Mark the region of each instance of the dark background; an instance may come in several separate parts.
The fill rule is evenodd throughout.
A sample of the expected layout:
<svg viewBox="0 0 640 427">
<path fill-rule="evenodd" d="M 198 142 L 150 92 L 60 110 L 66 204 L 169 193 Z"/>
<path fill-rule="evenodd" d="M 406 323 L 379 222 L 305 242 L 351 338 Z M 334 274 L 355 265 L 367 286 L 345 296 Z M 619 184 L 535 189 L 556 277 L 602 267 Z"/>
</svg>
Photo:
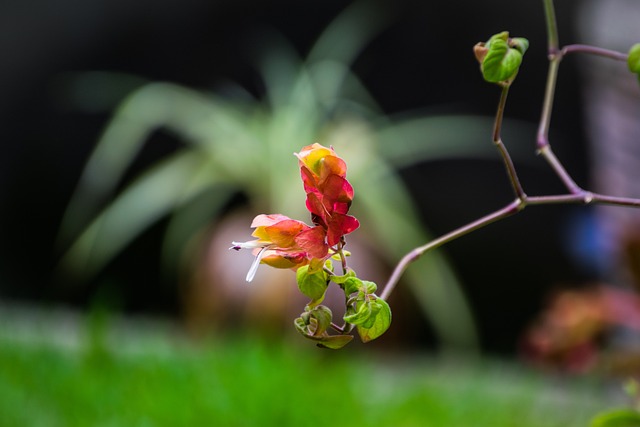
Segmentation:
<svg viewBox="0 0 640 427">
<path fill-rule="evenodd" d="M 59 84 L 69 72 L 100 70 L 128 73 L 150 80 L 164 80 L 212 91 L 232 80 L 259 96 L 261 84 L 249 57 L 264 30 L 280 32 L 303 55 L 323 29 L 350 2 L 331 0 L 280 1 L 142 0 L 39 1 L 7 0 L 0 3 L 0 135 L 3 144 L 0 156 L 0 298 L 87 306 L 105 282 L 117 290 L 123 311 L 177 314 L 175 291 L 171 285 L 159 285 L 158 250 L 162 222 L 140 237 L 95 280 L 72 290 L 61 291 L 51 276 L 57 257 L 53 244 L 61 216 L 88 156 L 109 117 L 109 110 L 83 111 L 66 104 Z M 506 116 L 536 123 L 539 118 L 547 67 L 544 19 L 541 1 L 372 1 L 392 17 L 392 24 L 367 47 L 355 64 L 355 70 L 388 114 L 424 108 L 435 113 L 494 114 L 500 90 L 483 82 L 472 54 L 473 44 L 505 29 L 532 42 L 510 99 Z M 478 319 L 484 349 L 496 352 L 512 352 L 524 327 L 540 308 L 546 294 L 560 282 L 579 283 L 585 275 L 570 259 L 561 230 L 572 220 L 576 207 L 530 207 L 523 213 L 443 247 L 459 271 Z M 439 235 L 504 205 L 513 198 L 500 162 L 454 161 L 425 164 L 401 171 L 412 187 L 427 224 Z M 554 149 L 580 183 L 587 185 L 587 151 L 581 124 L 579 73 L 573 58 L 567 58 L 562 65 L 552 129 L 559 142 Z M 520 168 L 525 188 L 530 195 L 561 191 L 560 185 L 540 159 Z M 136 161 L 134 171 L 154 161 L 180 144 L 170 136 L 159 132 Z M 578 1 L 558 1 L 558 18 L 563 45 L 575 42 L 573 18 Z M 506 142 L 529 145 L 534 157 L 534 140 Z M 433 57 L 448 59 L 447 70 L 437 64 Z M 417 331 L 412 335 L 428 339 L 430 333 Z M 115 101 L 126 93 L 113 93 Z"/>
</svg>

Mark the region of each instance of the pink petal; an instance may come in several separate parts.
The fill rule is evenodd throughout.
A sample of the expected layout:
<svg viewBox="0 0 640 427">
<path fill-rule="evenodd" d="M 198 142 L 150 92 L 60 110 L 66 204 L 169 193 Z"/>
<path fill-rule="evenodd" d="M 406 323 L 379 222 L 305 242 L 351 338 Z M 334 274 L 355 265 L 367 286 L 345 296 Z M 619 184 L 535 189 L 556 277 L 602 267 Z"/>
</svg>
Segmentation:
<svg viewBox="0 0 640 427">
<path fill-rule="evenodd" d="M 332 247 L 339 243 L 342 236 L 351 233 L 359 227 L 359 221 L 355 217 L 341 214 L 334 214 L 330 221 L 327 232 L 327 244 Z"/>
<path fill-rule="evenodd" d="M 313 258 L 324 258 L 328 252 L 328 246 L 325 242 L 325 228 L 318 226 L 303 231 L 296 236 L 295 240 L 297 245 L 304 250 Z"/>
<path fill-rule="evenodd" d="M 255 228 L 257 227 L 264 226 L 262 227 L 270 226 L 278 222 L 285 220 L 290 220 L 290 218 L 284 215 L 280 214 L 261 214 L 256 216 L 253 220 L 251 224 L 251 228 Z"/>
</svg>

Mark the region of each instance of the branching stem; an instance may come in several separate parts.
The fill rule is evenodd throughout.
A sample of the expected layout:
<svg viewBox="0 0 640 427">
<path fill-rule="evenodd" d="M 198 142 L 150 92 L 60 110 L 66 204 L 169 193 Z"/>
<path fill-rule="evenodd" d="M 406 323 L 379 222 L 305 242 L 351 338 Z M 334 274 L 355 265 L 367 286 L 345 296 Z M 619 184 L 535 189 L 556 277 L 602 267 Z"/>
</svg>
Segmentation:
<svg viewBox="0 0 640 427">
<path fill-rule="evenodd" d="M 603 57 L 619 61 L 626 61 L 628 55 L 592 46 L 574 44 L 560 49 L 554 5 L 552 0 L 543 0 L 547 28 L 549 65 L 542 111 L 536 141 L 537 153 L 543 157 L 568 190 L 567 194 L 528 197 L 520 182 L 513 162 L 502 140 L 501 133 L 504 112 L 510 83 L 503 85 L 493 130 L 493 141 L 501 156 L 516 197 L 514 201 L 500 209 L 456 229 L 409 252 L 399 261 L 381 293 L 380 298 L 387 300 L 406 269 L 424 254 L 445 244 L 488 225 L 518 213 L 528 206 L 559 204 L 604 204 L 640 208 L 640 199 L 609 196 L 590 192 L 579 187 L 552 150 L 549 141 L 549 131 L 559 66 L 564 55 L 571 53 L 584 53 Z"/>
<path fill-rule="evenodd" d="M 494 124 L 493 135 L 493 141 L 499 152 L 506 167 L 510 182 L 518 199 L 524 199 L 526 196 L 517 174 L 515 167 L 509 154 L 502 140 L 501 135 L 502 125 L 505 107 L 509 89 L 509 85 L 503 86 Z"/>
<path fill-rule="evenodd" d="M 564 46 L 560 52 L 563 56 L 570 53 L 583 53 L 592 55 L 597 56 L 601 56 L 613 60 L 626 62 L 628 57 L 627 54 L 611 50 L 588 45 L 576 44 Z"/>
</svg>

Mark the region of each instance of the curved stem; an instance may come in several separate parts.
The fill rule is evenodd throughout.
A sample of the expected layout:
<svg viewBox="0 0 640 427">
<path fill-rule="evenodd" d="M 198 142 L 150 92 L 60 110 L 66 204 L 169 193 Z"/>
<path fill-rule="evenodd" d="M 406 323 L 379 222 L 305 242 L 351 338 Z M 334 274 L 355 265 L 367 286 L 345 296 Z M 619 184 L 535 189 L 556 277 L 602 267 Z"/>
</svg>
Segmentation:
<svg viewBox="0 0 640 427">
<path fill-rule="evenodd" d="M 422 246 L 416 248 L 404 256 L 396 266 L 391 276 L 385 285 L 380 297 L 385 300 L 389 297 L 402 275 L 409 265 L 421 257 L 424 253 L 472 232 L 485 226 L 519 212 L 524 207 L 522 199 L 518 199 L 503 208 L 448 233 Z"/>
<path fill-rule="evenodd" d="M 551 148 L 551 147 L 548 143 L 538 150 L 538 154 L 542 155 L 554 171 L 564 184 L 570 193 L 575 194 L 579 194 L 584 191 L 574 180 L 566 170 L 564 166 L 558 159 Z"/>
<path fill-rule="evenodd" d="M 626 62 L 628 58 L 627 54 L 611 50 L 588 45 L 578 44 L 564 46 L 560 51 L 563 56 L 570 53 L 582 53 L 599 56 L 619 61 L 624 61 Z"/>
<path fill-rule="evenodd" d="M 548 40 L 549 65 L 541 117 L 538 129 L 536 145 L 538 154 L 542 155 L 567 188 L 568 194 L 528 197 L 524 192 L 509 154 L 501 139 L 501 131 L 504 112 L 509 85 L 503 86 L 493 131 L 493 141 L 500 152 L 517 199 L 506 206 L 450 232 L 424 245 L 414 249 L 403 257 L 396 266 L 385 286 L 379 298 L 388 299 L 405 270 L 425 253 L 485 226 L 515 214 L 519 212 L 529 205 L 569 204 L 603 204 L 632 207 L 640 207 L 640 199 L 610 196 L 589 192 L 579 187 L 553 152 L 549 142 L 549 131 L 560 62 L 565 54 L 581 52 L 605 57 L 616 60 L 626 60 L 627 56 L 617 52 L 585 45 L 568 45 L 560 51 L 556 19 L 553 0 L 543 0 L 545 11 Z"/>
<path fill-rule="evenodd" d="M 541 154 L 561 180 L 570 193 L 575 194 L 579 194 L 583 191 L 576 183 L 552 151 L 549 140 L 549 132 L 558 74 L 559 66 L 563 56 L 563 51 L 558 50 L 559 42 L 555 12 L 553 4 L 553 0 L 544 0 L 545 12 L 547 28 L 549 65 L 542 110 L 541 117 L 538 129 L 536 145 L 538 154 Z"/>
<path fill-rule="evenodd" d="M 522 211 L 527 206 L 559 204 L 602 204 L 640 208 L 640 199 L 609 196 L 581 190 L 580 193 L 575 194 L 540 196 L 519 198 L 506 206 L 470 223 L 456 229 L 422 246 L 415 248 L 404 256 L 396 266 L 391 276 L 385 285 L 380 297 L 386 300 L 391 294 L 405 270 L 425 253 L 472 232 Z"/>
<path fill-rule="evenodd" d="M 559 64 L 562 57 L 555 54 L 550 56 L 550 59 L 545 90 L 542 112 L 537 134 L 537 147 L 538 151 L 542 151 L 543 148 L 549 145 L 549 139 L 548 137 L 552 111 Z"/>
<path fill-rule="evenodd" d="M 526 195 L 518 177 L 515 167 L 506 147 L 503 142 L 501 136 L 502 125 L 505 107 L 509 89 L 509 85 L 503 86 L 494 124 L 493 135 L 493 142 L 499 151 L 508 174 L 511 185 L 517 198 L 520 199 L 526 198 Z"/>
</svg>

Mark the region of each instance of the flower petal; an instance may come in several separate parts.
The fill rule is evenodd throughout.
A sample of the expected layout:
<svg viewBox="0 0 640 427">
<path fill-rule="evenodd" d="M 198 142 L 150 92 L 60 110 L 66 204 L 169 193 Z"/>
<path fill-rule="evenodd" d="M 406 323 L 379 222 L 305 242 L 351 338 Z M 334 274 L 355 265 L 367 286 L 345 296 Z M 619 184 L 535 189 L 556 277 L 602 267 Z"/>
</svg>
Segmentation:
<svg viewBox="0 0 640 427">
<path fill-rule="evenodd" d="M 309 254 L 313 258 L 326 258 L 328 251 L 328 246 L 325 241 L 326 233 L 324 227 L 317 226 L 304 231 L 303 231 L 296 236 L 295 241 L 298 246 Z"/>
<path fill-rule="evenodd" d="M 295 237 L 302 231 L 311 228 L 300 221 L 286 219 L 263 229 L 271 242 L 276 246 L 283 249 L 292 248 L 295 246 Z"/>
<path fill-rule="evenodd" d="M 340 240 L 342 236 L 351 233 L 359 227 L 359 222 L 354 216 L 339 214 L 335 213 L 332 217 L 327 230 L 327 244 L 331 247 L 335 246 Z"/>
<path fill-rule="evenodd" d="M 252 220 L 251 228 L 263 227 L 270 226 L 278 222 L 285 220 L 289 220 L 289 217 L 281 214 L 259 214 Z"/>
<path fill-rule="evenodd" d="M 309 260 L 305 252 L 285 252 L 276 250 L 274 251 L 270 250 L 264 257 L 263 255 L 261 262 L 275 268 L 286 269 L 293 268 L 297 268 L 302 266 L 308 264 Z"/>
</svg>

